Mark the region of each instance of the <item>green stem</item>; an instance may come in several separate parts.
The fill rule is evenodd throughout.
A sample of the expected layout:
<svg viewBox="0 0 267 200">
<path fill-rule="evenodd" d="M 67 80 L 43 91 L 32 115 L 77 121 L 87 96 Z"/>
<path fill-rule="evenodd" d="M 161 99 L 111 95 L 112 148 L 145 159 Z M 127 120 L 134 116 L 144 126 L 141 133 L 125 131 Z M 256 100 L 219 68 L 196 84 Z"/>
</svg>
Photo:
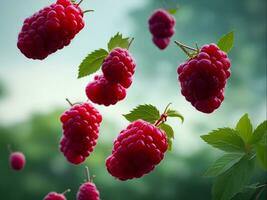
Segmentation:
<svg viewBox="0 0 267 200">
<path fill-rule="evenodd" d="M 72 106 L 75 104 L 71 103 L 71 102 L 68 98 L 65 99 L 71 107 Z"/>
<path fill-rule="evenodd" d="M 131 45 L 134 40 L 134 38 L 131 38 L 128 45 L 127 49 L 128 51 Z"/>
<path fill-rule="evenodd" d="M 189 58 L 193 57 L 192 56 L 188 51 L 189 50 L 196 52 L 198 52 L 198 49 L 193 48 L 182 43 L 178 41 L 175 41 L 175 45 L 176 43 Z"/>
<path fill-rule="evenodd" d="M 87 10 L 83 11 L 84 14 L 88 12 L 94 12 L 94 10 Z"/>
<path fill-rule="evenodd" d="M 91 182 L 90 173 L 89 174 L 89 169 L 86 165 L 85 169 L 85 173 L 87 182 Z"/>
<path fill-rule="evenodd" d="M 72 190 L 69 189 L 65 190 L 63 193 L 62 191 L 62 195 L 66 195 L 65 194 L 70 192 Z"/>
<path fill-rule="evenodd" d="M 262 193 L 266 187 L 267 185 L 267 183 L 266 183 L 263 185 L 262 186 L 259 190 L 256 195 L 255 200 L 259 200 Z"/>
</svg>

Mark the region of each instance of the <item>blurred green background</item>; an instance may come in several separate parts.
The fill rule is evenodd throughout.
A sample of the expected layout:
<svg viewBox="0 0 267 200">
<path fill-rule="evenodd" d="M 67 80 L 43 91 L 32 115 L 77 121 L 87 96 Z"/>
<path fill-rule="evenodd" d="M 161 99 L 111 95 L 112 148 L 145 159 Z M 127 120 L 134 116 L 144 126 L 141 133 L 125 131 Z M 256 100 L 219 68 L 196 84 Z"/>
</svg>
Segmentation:
<svg viewBox="0 0 267 200">
<path fill-rule="evenodd" d="M 62 192 L 69 187 L 73 191 L 67 195 L 68 199 L 75 199 L 76 191 L 85 178 L 83 171 L 86 164 L 92 173 L 98 176 L 94 180 L 100 191 L 102 200 L 146 200 L 150 199 L 161 200 L 209 200 L 212 180 L 201 176 L 207 168 L 221 152 L 216 151 L 204 143 L 199 136 L 219 127 L 233 126 L 243 113 L 249 113 L 254 125 L 266 119 L 266 0 L 200 0 L 182 0 L 176 1 L 166 0 L 167 4 L 159 0 L 107 0 L 103 1 L 85 0 L 82 9 L 92 9 L 96 11 L 85 15 L 86 26 L 68 47 L 50 56 L 45 61 L 35 61 L 27 59 L 20 53 L 16 46 L 17 35 L 24 19 L 43 7 L 53 2 L 52 0 L 29 0 L 21 1 L 13 0 L 7 1 L 1 0 L 0 37 L 0 185 L 1 199 L 12 200 L 34 200 L 41 199 L 50 191 Z M 69 164 L 58 150 L 58 145 L 61 134 L 59 116 L 69 106 L 64 100 L 66 96 L 73 102 L 86 100 L 84 89 L 93 76 L 77 80 L 77 68 L 81 60 L 92 50 L 105 47 L 108 39 L 118 31 L 127 36 L 136 38 L 130 50 L 138 63 L 133 84 L 127 92 L 126 100 L 111 107 L 96 106 L 104 116 L 97 147 L 94 152 L 82 166 L 76 166 Z M 146 21 L 155 8 L 179 3 L 179 9 L 175 16 L 177 21 L 175 39 L 190 45 L 216 42 L 221 36 L 229 31 L 234 30 L 236 36 L 235 45 L 230 54 L 232 75 L 227 85 L 224 103 L 217 111 L 209 115 L 198 112 L 188 103 L 180 93 L 180 87 L 177 81 L 176 67 L 185 60 L 185 55 L 172 43 L 166 51 L 160 51 L 152 44 Z M 105 160 L 112 150 L 112 142 L 128 122 L 120 115 L 126 113 L 138 104 L 150 103 L 162 109 L 170 102 L 174 103 L 173 107 L 181 112 L 185 118 L 185 124 L 170 120 L 175 130 L 174 148 L 154 171 L 141 179 L 124 182 L 116 180 L 108 174 L 105 168 Z M 24 172 L 12 172 L 8 165 L 8 157 L 7 144 L 11 144 L 13 149 L 23 151 L 28 159 Z M 266 174 L 258 168 L 254 175 L 255 182 L 263 182 Z"/>
</svg>

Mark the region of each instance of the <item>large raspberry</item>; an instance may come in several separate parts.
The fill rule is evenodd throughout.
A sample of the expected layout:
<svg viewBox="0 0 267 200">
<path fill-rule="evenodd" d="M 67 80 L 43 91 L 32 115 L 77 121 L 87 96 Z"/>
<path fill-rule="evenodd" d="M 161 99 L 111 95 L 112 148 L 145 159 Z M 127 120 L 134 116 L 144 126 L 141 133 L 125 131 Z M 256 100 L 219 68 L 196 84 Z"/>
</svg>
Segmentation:
<svg viewBox="0 0 267 200">
<path fill-rule="evenodd" d="M 19 33 L 17 45 L 20 50 L 26 57 L 34 59 L 44 59 L 50 54 L 70 44 L 70 42 L 75 36 L 84 26 L 83 16 L 83 12 L 78 5 L 73 3 L 69 0 L 57 0 L 57 2 L 49 6 L 42 9 L 31 16 L 25 19 L 23 26 L 20 33 Z"/>
<path fill-rule="evenodd" d="M 136 65 L 134 60 L 130 54 L 129 53 L 127 49 L 118 48 L 114 48 L 110 53 L 105 59 L 103 63 L 102 68 L 103 74 L 108 81 L 121 84 L 123 87 L 127 88 L 131 85 L 132 81 L 132 77 L 135 71 L 135 67 Z"/>
<path fill-rule="evenodd" d="M 224 90 L 227 80 L 230 76 L 230 67 L 231 63 L 226 53 L 219 49 L 216 44 L 210 44 L 202 47 L 197 55 L 179 66 L 177 70 L 182 91 L 181 92 L 190 103 L 198 110 L 205 113 L 210 113 L 217 109 L 220 105 L 224 99 Z"/>
<path fill-rule="evenodd" d="M 100 196 L 99 192 L 96 187 L 94 183 L 90 182 L 87 182 L 81 185 L 77 194 L 76 197 L 77 200 L 100 200 Z"/>
<path fill-rule="evenodd" d="M 68 110 L 62 114 L 60 119 L 62 123 L 63 127 L 63 134 L 62 138 L 60 142 L 60 149 L 69 162 L 75 164 L 79 164 L 83 162 L 90 154 L 94 149 L 96 145 L 99 133 L 99 127 L 102 120 L 102 116 L 91 104 L 87 103 L 83 103 L 75 105 Z"/>
<path fill-rule="evenodd" d="M 64 194 L 59 194 L 55 192 L 51 192 L 49 193 L 45 196 L 43 200 L 66 200 L 66 196 L 65 198 Z"/>
<path fill-rule="evenodd" d="M 100 105 L 104 105 L 107 106 L 116 104 L 118 101 L 123 100 L 126 96 L 126 89 L 119 84 L 110 82 L 102 75 L 98 76 L 97 74 L 94 78 L 94 81 L 91 82 L 87 85 L 86 90 L 86 94 L 89 99 L 93 102 Z"/>
<path fill-rule="evenodd" d="M 113 176 L 121 180 L 125 180 L 134 178 L 138 178 L 148 173 L 153 170 L 156 165 L 160 163 L 163 158 L 166 151 L 168 147 L 167 138 L 165 132 L 161 130 L 155 126 L 149 123 L 142 120 L 137 120 L 129 125 L 126 129 L 121 132 L 116 140 L 115 140 L 113 148 L 112 153 L 106 160 L 106 166 L 109 173 Z"/>
<path fill-rule="evenodd" d="M 149 29 L 151 33 L 153 36 L 153 41 L 156 46 L 160 49 L 164 49 L 168 46 L 170 42 L 170 38 L 174 35 L 175 31 L 175 27 L 176 21 L 174 17 L 169 13 L 165 10 L 161 9 L 159 9 L 155 11 L 149 19 L 148 24 L 149 22 Z"/>
</svg>

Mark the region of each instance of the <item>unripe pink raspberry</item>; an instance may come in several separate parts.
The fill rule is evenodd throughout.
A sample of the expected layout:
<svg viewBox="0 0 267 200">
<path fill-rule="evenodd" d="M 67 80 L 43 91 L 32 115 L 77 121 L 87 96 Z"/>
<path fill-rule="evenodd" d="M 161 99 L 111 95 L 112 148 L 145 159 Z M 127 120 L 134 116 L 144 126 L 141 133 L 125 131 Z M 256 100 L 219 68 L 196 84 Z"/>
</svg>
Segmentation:
<svg viewBox="0 0 267 200">
<path fill-rule="evenodd" d="M 160 49 L 162 50 L 166 48 L 169 45 L 171 37 L 174 35 L 175 31 L 175 27 L 176 21 L 174 17 L 169 13 L 165 10 L 161 9 L 158 9 L 153 13 L 149 19 L 148 23 L 149 25 L 149 29 L 153 37 L 153 41 L 156 46 Z"/>
<path fill-rule="evenodd" d="M 121 131 L 118 137 L 115 141 L 113 147 L 112 154 L 107 158 L 106 162 L 106 166 L 109 173 L 113 176 L 121 180 L 124 180 L 142 177 L 144 175 L 151 171 L 161 162 L 168 147 L 167 138 L 165 132 L 154 125 L 142 120 L 137 120 L 129 125 L 125 130 Z"/>
<path fill-rule="evenodd" d="M 46 195 L 43 200 L 66 200 L 65 193 L 70 192 L 69 188 L 68 190 L 67 190 L 61 194 L 55 192 L 51 192 Z"/>
<path fill-rule="evenodd" d="M 100 195 L 98 190 L 96 186 L 92 181 L 92 180 L 89 175 L 89 171 L 87 166 L 86 168 L 87 182 L 83 183 L 80 187 L 78 191 L 76 196 L 76 200 L 100 200 Z"/>
<path fill-rule="evenodd" d="M 9 157 L 10 165 L 13 170 L 19 171 L 23 169 L 25 165 L 26 161 L 24 154 L 21 152 L 12 152 Z"/>
<path fill-rule="evenodd" d="M 60 120 L 62 124 L 63 130 L 63 135 L 60 142 L 60 149 L 69 162 L 75 164 L 79 164 L 83 162 L 90 154 L 94 149 L 96 145 L 99 133 L 99 127 L 102 120 L 102 116 L 91 104 L 87 103 L 77 104 L 72 106 L 69 110 L 65 111 L 61 116 Z"/>
<path fill-rule="evenodd" d="M 224 90 L 227 80 L 230 76 L 230 67 L 231 63 L 226 53 L 219 49 L 216 44 L 210 44 L 202 47 L 198 53 L 193 57 L 188 60 L 179 66 L 177 70 L 182 91 L 181 92 L 190 103 L 198 110 L 205 113 L 210 113 L 219 107 L 224 99 Z"/>
<path fill-rule="evenodd" d="M 108 81 L 114 83 L 118 83 L 124 87 L 124 88 L 128 88 L 131 85 L 132 81 L 132 77 L 135 71 L 135 66 L 136 66 L 135 62 L 133 58 L 129 53 L 127 49 L 119 48 L 114 48 L 105 59 L 102 65 L 102 68 L 103 74 Z"/>
<path fill-rule="evenodd" d="M 94 77 L 94 81 L 91 82 L 87 85 L 86 90 L 86 94 L 89 99 L 93 102 L 100 105 L 104 105 L 107 106 L 116 104 L 119 101 L 123 100 L 126 96 L 126 89 L 119 84 L 117 83 L 112 83 L 107 80 L 106 79 L 103 75 L 97 75 Z"/>
<path fill-rule="evenodd" d="M 83 16 L 83 12 L 77 4 L 73 3 L 69 0 L 58 0 L 49 6 L 42 9 L 31 16 L 25 19 L 21 31 L 18 36 L 18 40 L 17 45 L 20 50 L 26 57 L 34 59 L 43 59 L 65 46 L 69 45 L 71 41 L 75 36 L 84 26 Z"/>
</svg>

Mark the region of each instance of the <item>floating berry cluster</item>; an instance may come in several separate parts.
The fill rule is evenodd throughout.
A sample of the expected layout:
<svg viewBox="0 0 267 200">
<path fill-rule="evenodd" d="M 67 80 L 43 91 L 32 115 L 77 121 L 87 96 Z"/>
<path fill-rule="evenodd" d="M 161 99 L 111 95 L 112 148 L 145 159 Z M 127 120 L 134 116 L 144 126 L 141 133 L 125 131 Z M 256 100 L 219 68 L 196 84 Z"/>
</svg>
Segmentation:
<svg viewBox="0 0 267 200">
<path fill-rule="evenodd" d="M 110 156 L 106 160 L 107 171 L 114 177 L 122 181 L 135 178 L 139 178 L 149 173 L 162 161 L 167 150 L 171 150 L 174 133 L 172 127 L 167 124 L 167 117 L 178 117 L 183 121 L 182 115 L 175 110 L 170 109 L 169 104 L 161 115 L 157 108 L 151 105 L 140 105 L 124 116 L 130 123 L 126 128 L 120 132 L 113 144 L 113 149 Z M 227 54 L 233 43 L 233 33 L 229 33 L 222 38 L 217 45 L 213 44 L 204 45 L 201 49 L 187 46 L 179 42 L 174 42 L 187 54 L 188 59 L 178 67 L 177 72 L 181 87 L 181 93 L 197 110 L 206 113 L 211 113 L 219 107 L 224 99 L 224 92 L 227 80 L 230 76 L 230 68 L 231 64 Z M 80 7 L 82 0 L 78 3 L 72 0 L 57 0 L 56 3 L 42 9 L 26 19 L 18 36 L 17 46 L 24 55 L 29 58 L 42 60 L 63 47 L 69 45 L 71 41 L 85 26 L 83 18 L 85 12 Z M 83 60 L 79 67 L 78 79 L 93 74 L 101 68 L 102 73 L 94 76 L 93 80 L 86 86 L 85 92 L 89 100 L 95 104 L 108 106 L 113 105 L 126 98 L 126 91 L 132 85 L 136 64 L 134 58 L 128 51 L 134 39 L 124 38 L 119 32 L 108 41 L 107 50 L 101 49 L 92 52 Z M 62 124 L 63 134 L 60 143 L 60 150 L 69 162 L 76 165 L 83 163 L 93 151 L 97 143 L 102 116 L 94 106 L 88 102 L 72 104 L 69 100 L 71 107 L 61 115 L 60 120 Z M 158 9 L 148 18 L 148 27 L 155 45 L 162 50 L 167 48 L 175 32 L 176 20 L 168 10 Z M 100 200 L 99 192 L 89 176 L 87 168 L 87 182 L 81 185 L 76 196 L 76 200 Z M 25 165 L 25 156 L 20 152 L 10 153 L 10 164 L 13 170 L 22 170 Z M 49 192 L 43 200 L 66 200 L 65 193 Z"/>
</svg>

